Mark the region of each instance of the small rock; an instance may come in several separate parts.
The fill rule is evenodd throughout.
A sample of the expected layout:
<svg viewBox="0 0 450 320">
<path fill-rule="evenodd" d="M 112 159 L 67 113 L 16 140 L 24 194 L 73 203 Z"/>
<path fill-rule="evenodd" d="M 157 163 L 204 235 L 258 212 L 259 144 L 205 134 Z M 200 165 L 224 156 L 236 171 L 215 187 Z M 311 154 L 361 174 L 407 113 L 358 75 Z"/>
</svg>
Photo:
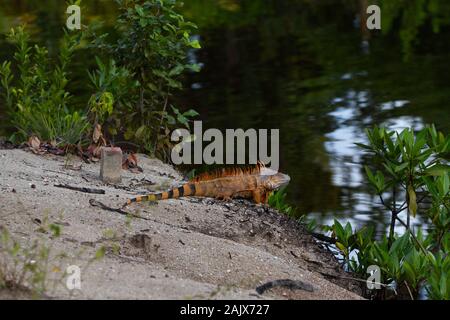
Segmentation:
<svg viewBox="0 0 450 320">
<path fill-rule="evenodd" d="M 100 178 L 103 182 L 107 183 L 111 183 L 113 184 L 121 182 L 122 160 L 122 149 L 115 147 L 111 148 L 103 147 L 101 151 L 101 161 Z"/>
</svg>

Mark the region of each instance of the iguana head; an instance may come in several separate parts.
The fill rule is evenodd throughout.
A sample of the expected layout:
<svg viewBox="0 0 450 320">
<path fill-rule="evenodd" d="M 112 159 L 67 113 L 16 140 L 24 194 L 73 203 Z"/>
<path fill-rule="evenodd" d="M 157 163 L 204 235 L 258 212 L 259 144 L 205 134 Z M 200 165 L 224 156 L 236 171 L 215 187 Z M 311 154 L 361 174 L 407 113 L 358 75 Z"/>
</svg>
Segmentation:
<svg viewBox="0 0 450 320">
<path fill-rule="evenodd" d="M 276 190 L 288 184 L 291 178 L 287 175 L 279 172 L 273 174 L 265 176 L 264 182 L 264 186 L 267 190 L 272 191 Z"/>
</svg>

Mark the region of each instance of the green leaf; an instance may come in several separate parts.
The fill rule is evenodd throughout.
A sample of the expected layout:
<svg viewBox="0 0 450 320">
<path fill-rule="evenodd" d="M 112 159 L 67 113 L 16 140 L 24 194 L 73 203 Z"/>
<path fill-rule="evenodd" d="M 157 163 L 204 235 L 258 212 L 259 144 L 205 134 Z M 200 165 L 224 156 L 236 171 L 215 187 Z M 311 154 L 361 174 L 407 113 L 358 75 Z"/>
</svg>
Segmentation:
<svg viewBox="0 0 450 320">
<path fill-rule="evenodd" d="M 345 246 L 341 243 L 340 242 L 336 242 L 336 247 L 343 252 L 346 257 L 347 255 L 347 250 Z"/>
<path fill-rule="evenodd" d="M 411 265 L 406 261 L 403 264 L 403 268 L 406 274 L 408 279 L 411 284 L 415 284 L 416 280 L 415 272 L 414 271 Z"/>
<path fill-rule="evenodd" d="M 174 117 L 170 115 L 167 114 L 166 116 L 168 123 L 168 124 L 173 125 L 177 124 L 176 123 L 176 121 Z"/>
<path fill-rule="evenodd" d="M 138 139 L 143 137 L 144 133 L 145 133 L 146 127 L 145 125 L 144 125 L 140 127 L 136 130 L 135 135 L 137 139 L 138 137 Z"/>
<path fill-rule="evenodd" d="M 178 114 L 177 117 L 177 121 L 181 124 L 187 127 L 188 127 L 188 119 L 182 115 L 180 114 Z"/>
<path fill-rule="evenodd" d="M 376 185 L 378 193 L 382 193 L 385 187 L 385 181 L 383 173 L 381 171 L 377 171 L 376 181 Z"/>
<path fill-rule="evenodd" d="M 395 172 L 397 173 L 407 168 L 409 164 L 408 162 L 405 162 L 397 166 L 395 166 Z"/>
<path fill-rule="evenodd" d="M 374 176 L 372 172 L 368 166 L 364 166 L 366 173 L 367 176 L 370 182 L 375 185 L 376 183 Z"/>
<path fill-rule="evenodd" d="M 360 143 L 356 143 L 354 144 L 363 149 L 370 150 L 370 151 L 373 150 L 371 146 Z"/>
<path fill-rule="evenodd" d="M 151 90 L 156 92 L 157 90 L 158 92 L 158 88 L 152 83 L 148 83 L 148 86 Z"/>
<path fill-rule="evenodd" d="M 195 117 L 199 115 L 200 114 L 196 111 L 192 109 L 189 110 L 183 113 L 184 116 L 187 117 Z"/>
<path fill-rule="evenodd" d="M 170 70 L 169 75 L 170 76 L 178 75 L 182 73 L 184 71 L 185 67 L 184 65 L 180 64 L 176 66 Z"/>
<path fill-rule="evenodd" d="M 103 246 L 102 246 L 96 251 L 95 258 L 96 259 L 98 260 L 101 259 L 105 256 L 106 250 L 107 249 Z"/>
<path fill-rule="evenodd" d="M 142 18 L 139 20 L 139 25 L 143 28 L 145 28 L 146 27 L 148 23 L 146 19 Z"/>
<path fill-rule="evenodd" d="M 437 164 L 430 167 L 428 168 L 424 171 L 425 175 L 432 176 L 440 176 L 447 175 L 450 171 L 450 167 L 449 165 L 441 164 Z"/>
<path fill-rule="evenodd" d="M 447 174 L 438 178 L 439 180 L 438 187 L 440 195 L 442 198 L 446 196 L 449 191 L 450 185 L 450 181 L 449 174 Z"/>
<path fill-rule="evenodd" d="M 135 7 L 136 12 L 140 15 L 138 16 L 140 16 L 144 17 L 145 15 L 143 8 L 139 5 L 136 4 Z"/>
<path fill-rule="evenodd" d="M 447 275 L 443 273 L 441 276 L 439 286 L 440 293 L 441 297 L 446 297 L 448 293 L 447 292 Z"/>
<path fill-rule="evenodd" d="M 342 241 L 346 238 L 344 237 L 345 233 L 344 230 L 341 224 L 335 218 L 334 223 L 334 229 L 337 239 L 340 239 L 338 240 Z"/>
<path fill-rule="evenodd" d="M 350 223 L 351 222 L 347 222 L 347 224 L 345 226 L 345 234 L 346 238 L 349 238 L 352 234 L 352 227 Z"/>
<path fill-rule="evenodd" d="M 59 237 L 61 233 L 61 229 L 59 225 L 53 224 L 52 224 L 49 226 L 51 231 L 52 231 L 54 237 Z"/>
<path fill-rule="evenodd" d="M 195 72 L 199 72 L 201 70 L 201 66 L 198 64 L 190 64 L 185 67 L 189 68 L 191 71 Z"/>
<path fill-rule="evenodd" d="M 170 79 L 167 79 L 168 85 L 173 88 L 176 88 L 181 89 L 182 85 L 181 87 L 181 82 Z"/>
<path fill-rule="evenodd" d="M 199 49 L 201 48 L 201 46 L 198 40 L 194 40 L 189 43 L 189 44 L 192 48 Z"/>
</svg>

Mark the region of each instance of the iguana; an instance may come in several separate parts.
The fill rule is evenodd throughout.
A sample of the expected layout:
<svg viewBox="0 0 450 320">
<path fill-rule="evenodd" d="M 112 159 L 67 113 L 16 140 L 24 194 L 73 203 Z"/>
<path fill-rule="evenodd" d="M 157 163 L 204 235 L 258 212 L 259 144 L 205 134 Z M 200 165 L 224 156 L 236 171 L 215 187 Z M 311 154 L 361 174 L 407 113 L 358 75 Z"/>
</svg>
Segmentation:
<svg viewBox="0 0 450 320">
<path fill-rule="evenodd" d="M 212 173 L 204 173 L 192 179 L 178 188 L 174 188 L 168 191 L 159 193 L 153 193 L 136 197 L 128 200 L 124 207 L 134 202 L 149 201 L 154 201 L 191 196 L 200 197 L 210 197 L 224 200 L 228 200 L 232 198 L 247 198 L 252 199 L 256 203 L 267 203 L 268 197 L 271 192 L 289 183 L 290 179 L 288 175 L 266 168 L 262 163 L 258 163 L 256 166 L 247 168 L 235 168 L 218 170 Z"/>
</svg>

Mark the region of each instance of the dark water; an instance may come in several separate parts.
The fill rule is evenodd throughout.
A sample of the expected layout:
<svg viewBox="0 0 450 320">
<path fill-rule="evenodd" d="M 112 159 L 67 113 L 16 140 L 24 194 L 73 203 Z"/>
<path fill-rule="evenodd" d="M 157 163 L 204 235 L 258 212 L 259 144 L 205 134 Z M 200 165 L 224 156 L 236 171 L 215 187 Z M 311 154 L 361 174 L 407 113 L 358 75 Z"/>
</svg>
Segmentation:
<svg viewBox="0 0 450 320">
<path fill-rule="evenodd" d="M 204 65 L 202 72 L 188 79 L 191 90 L 186 95 L 187 104 L 196 107 L 207 126 L 222 128 L 280 128 L 281 170 L 288 173 L 292 179 L 288 189 L 289 200 L 297 206 L 300 213 L 306 213 L 324 223 L 334 218 L 353 221 L 360 225 L 369 221 L 377 225 L 378 232 L 387 226 L 388 215 L 379 205 L 378 198 L 370 195 L 362 167 L 366 156 L 353 143 L 365 141 L 364 129 L 376 124 L 399 130 L 406 127 L 421 129 L 426 123 L 434 123 L 447 133 L 450 128 L 450 68 L 449 31 L 434 35 L 426 30 L 418 41 L 416 52 L 408 56 L 396 34 L 388 35 L 375 34 L 370 37 L 363 33 L 357 24 L 358 6 L 354 7 L 336 5 L 339 1 L 323 1 L 324 5 L 313 6 L 306 1 L 267 1 L 265 8 L 253 8 L 257 0 L 235 9 L 219 8 L 212 18 L 199 18 L 201 41 L 205 48 L 196 53 L 196 59 Z M 362 40 L 368 40 L 368 46 L 362 46 Z M 415 224 L 423 224 L 419 217 Z M 194 12 L 199 9 L 192 4 Z"/>
<path fill-rule="evenodd" d="M 240 1 L 227 0 L 213 1 L 189 0 L 183 10 L 187 17 L 199 25 L 198 35 L 204 48 L 191 53 L 190 58 L 203 65 L 202 72 L 186 77 L 186 91 L 178 96 L 178 105 L 199 111 L 204 127 L 224 128 L 280 128 L 280 148 L 281 170 L 293 178 L 287 190 L 289 201 L 297 207 L 300 214 L 307 213 L 324 224 L 335 218 L 360 224 L 372 221 L 380 232 L 387 226 L 388 215 L 379 205 L 378 199 L 370 194 L 362 168 L 367 159 L 363 152 L 355 147 L 354 142 L 365 142 L 364 129 L 376 124 L 399 130 L 406 127 L 422 128 L 425 124 L 435 123 L 438 128 L 446 132 L 450 130 L 450 30 L 443 28 L 436 35 L 426 24 L 415 33 L 413 50 L 400 38 L 401 28 L 384 34 L 378 33 L 370 34 L 361 30 L 358 23 L 359 6 L 365 1 L 261 1 L 254 0 Z M 0 27 L 3 32 L 20 19 L 28 19 L 34 27 L 36 38 L 43 40 L 50 46 L 55 45 L 61 34 L 59 26 L 64 23 L 64 8 L 59 1 L 46 0 L 44 7 L 37 6 L 38 1 L 14 1 L 0 5 Z M 88 21 L 105 20 L 108 26 L 114 21 L 115 10 L 110 1 L 84 1 Z M 92 53 L 83 52 L 77 64 L 81 75 L 92 60 Z M 0 51 L 0 59 L 8 55 L 7 49 Z M 78 84 L 86 79 L 76 73 Z M 423 223 L 419 217 L 415 224 Z M 78 99 L 84 99 L 82 91 Z"/>
</svg>

